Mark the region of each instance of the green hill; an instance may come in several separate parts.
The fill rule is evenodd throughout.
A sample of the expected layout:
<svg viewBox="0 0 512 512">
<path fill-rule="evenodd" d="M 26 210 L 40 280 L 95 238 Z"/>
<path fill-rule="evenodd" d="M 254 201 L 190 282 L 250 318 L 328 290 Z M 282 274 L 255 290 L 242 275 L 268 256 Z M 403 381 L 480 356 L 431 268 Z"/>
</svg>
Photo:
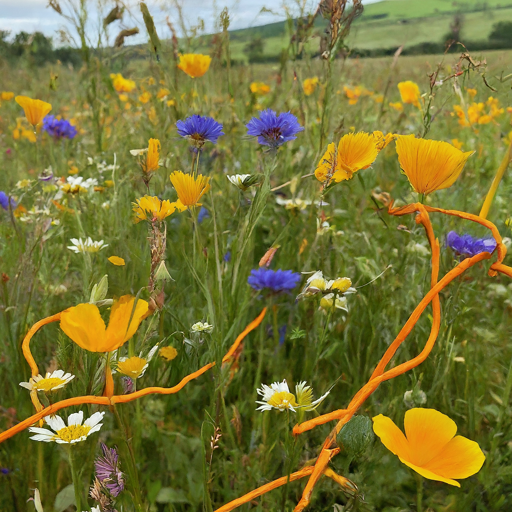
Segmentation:
<svg viewBox="0 0 512 512">
<path fill-rule="evenodd" d="M 459 0 L 455 1 L 443 0 L 384 0 L 380 2 L 366 5 L 363 14 L 353 25 L 347 43 L 350 48 L 369 50 L 398 47 L 403 44 L 406 48 L 427 42 L 440 43 L 448 32 L 455 15 L 463 15 L 461 41 L 486 41 L 494 24 L 500 21 L 512 21 L 512 0 Z M 246 60 L 247 56 L 244 50 L 247 44 L 255 39 L 261 38 L 264 43 L 264 55 L 276 58 L 289 41 L 285 21 L 230 32 L 232 57 L 238 60 Z M 326 21 L 319 16 L 315 22 L 315 36 L 311 40 L 308 50 L 313 53 L 318 52 L 319 46 L 319 36 L 327 25 Z M 208 51 L 208 39 L 205 38 L 198 50 Z"/>
</svg>

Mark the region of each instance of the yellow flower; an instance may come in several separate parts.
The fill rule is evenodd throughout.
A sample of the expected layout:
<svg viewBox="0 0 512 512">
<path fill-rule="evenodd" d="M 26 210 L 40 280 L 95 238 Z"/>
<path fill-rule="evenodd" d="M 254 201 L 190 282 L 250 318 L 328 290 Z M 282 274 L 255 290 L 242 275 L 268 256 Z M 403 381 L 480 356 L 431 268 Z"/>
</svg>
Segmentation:
<svg viewBox="0 0 512 512">
<path fill-rule="evenodd" d="M 415 191 L 421 194 L 428 194 L 434 191 L 450 187 L 456 181 L 469 157 L 473 152 L 463 152 L 446 142 L 422 139 L 418 139 L 413 135 L 402 135 L 397 138 L 396 148 L 400 165 Z"/>
<path fill-rule="evenodd" d="M 352 87 L 344 86 L 343 88 L 346 96 L 349 100 L 349 105 L 355 105 L 358 101 L 361 96 L 367 96 L 373 94 L 363 87 L 359 86 Z"/>
<path fill-rule="evenodd" d="M 210 189 L 209 180 L 210 178 L 199 174 L 196 178 L 189 174 L 185 174 L 181 171 L 175 171 L 169 176 L 172 184 L 176 190 L 179 199 L 184 207 L 197 206 L 202 206 L 198 202 L 203 195 Z"/>
<path fill-rule="evenodd" d="M 460 483 L 453 479 L 463 479 L 477 473 L 485 462 L 485 456 L 477 443 L 462 436 L 455 436 L 457 429 L 455 422 L 445 415 L 433 409 L 414 408 L 407 411 L 404 420 L 405 436 L 390 418 L 380 415 L 373 418 L 373 427 L 376 434 L 390 451 L 399 457 L 402 462 L 427 479 L 441 481 L 460 488 Z"/>
<path fill-rule="evenodd" d="M 200 77 L 204 75 L 208 71 L 211 61 L 211 57 L 206 55 L 198 54 L 181 54 L 180 57 L 180 61 L 178 65 L 178 68 L 185 72 L 188 75 L 193 78 Z"/>
<path fill-rule="evenodd" d="M 136 222 L 140 222 L 142 220 L 157 220 L 161 221 L 173 213 L 177 208 L 180 212 L 185 210 L 186 208 L 179 200 L 172 203 L 168 200 L 161 201 L 158 197 L 153 197 L 148 195 L 136 200 L 138 202 L 133 204 L 134 208 L 133 209 L 136 215 Z"/>
<path fill-rule="evenodd" d="M 119 361 L 117 365 L 117 371 L 120 373 L 135 379 L 142 376 L 147 368 L 148 364 L 146 360 L 137 356 L 133 356 L 122 361 Z"/>
<path fill-rule="evenodd" d="M 390 107 L 399 112 L 402 112 L 403 110 L 403 104 L 400 102 L 390 102 L 389 105 Z"/>
<path fill-rule="evenodd" d="M 250 85 L 250 90 L 253 94 L 262 96 L 267 94 L 271 91 L 270 86 L 262 82 L 252 82 Z"/>
<path fill-rule="evenodd" d="M 0 93 L 0 99 L 4 101 L 8 101 L 12 99 L 14 96 L 15 95 L 14 92 L 10 92 L 4 91 Z"/>
<path fill-rule="evenodd" d="M 110 257 L 107 260 L 116 266 L 124 266 L 125 264 L 125 260 L 122 258 L 114 255 Z"/>
<path fill-rule="evenodd" d="M 120 93 L 128 93 L 135 89 L 136 85 L 134 81 L 125 78 L 119 73 L 115 74 L 111 74 L 110 77 L 112 80 L 113 86 L 116 91 Z"/>
<path fill-rule="evenodd" d="M 156 95 L 157 99 L 161 100 L 163 99 L 170 94 L 170 93 L 169 89 L 163 88 L 161 88 Z"/>
<path fill-rule="evenodd" d="M 452 139 L 451 142 L 452 144 L 456 149 L 461 150 L 463 146 L 463 143 L 456 138 Z"/>
<path fill-rule="evenodd" d="M 131 150 L 130 153 L 134 156 L 141 157 L 139 163 L 144 173 L 149 173 L 155 171 L 159 168 L 159 157 L 160 143 L 158 139 L 151 138 L 148 142 L 148 148 L 143 149 L 139 150 Z"/>
<path fill-rule="evenodd" d="M 129 96 L 128 95 L 123 93 L 124 94 L 119 94 L 119 100 L 123 102 L 127 102 L 129 100 Z"/>
<path fill-rule="evenodd" d="M 466 90 L 470 98 L 474 98 L 476 96 L 477 92 L 477 90 L 473 88 L 466 88 Z"/>
<path fill-rule="evenodd" d="M 402 102 L 406 104 L 411 104 L 420 109 L 419 99 L 421 95 L 418 85 L 414 82 L 410 81 L 399 82 L 398 87 Z"/>
<path fill-rule="evenodd" d="M 314 76 L 316 77 L 310 78 L 308 78 L 303 81 L 303 90 L 305 95 L 308 96 L 314 93 L 318 85 L 319 81 L 318 77 Z"/>
<path fill-rule="evenodd" d="M 148 102 L 151 98 L 151 95 L 148 91 L 144 92 L 139 96 L 139 101 L 144 104 Z"/>
<path fill-rule="evenodd" d="M 337 183 L 346 180 L 351 179 L 356 171 L 368 168 L 375 160 L 379 152 L 379 146 L 381 143 L 374 135 L 363 132 L 356 133 L 358 134 L 351 133 L 342 137 L 336 151 L 334 143 L 329 144 L 328 149 L 318 164 L 315 174 L 316 178 L 322 182 L 333 180 Z"/>
<path fill-rule="evenodd" d="M 175 348 L 171 346 L 167 346 L 160 349 L 159 353 L 161 357 L 168 361 L 171 361 L 176 358 L 178 353 L 176 349 Z"/>
<path fill-rule="evenodd" d="M 396 137 L 393 133 L 388 133 L 385 135 L 380 131 L 375 131 L 374 130 L 373 135 L 376 141 L 377 149 L 380 151 L 386 147 L 389 143 L 393 141 Z"/>
<path fill-rule="evenodd" d="M 78 305 L 63 312 L 61 316 L 60 327 L 75 343 L 86 350 L 93 352 L 110 352 L 120 347 L 134 335 L 141 322 L 148 312 L 148 303 L 142 299 L 138 300 L 134 309 L 135 297 L 129 295 L 125 295 L 112 305 L 108 327 L 107 328 L 96 305 L 88 303 Z"/>
<path fill-rule="evenodd" d="M 35 100 L 25 96 L 16 96 L 15 101 L 23 108 L 25 115 L 28 120 L 34 127 L 41 123 L 43 119 L 52 109 L 52 104 L 39 100 Z"/>
</svg>

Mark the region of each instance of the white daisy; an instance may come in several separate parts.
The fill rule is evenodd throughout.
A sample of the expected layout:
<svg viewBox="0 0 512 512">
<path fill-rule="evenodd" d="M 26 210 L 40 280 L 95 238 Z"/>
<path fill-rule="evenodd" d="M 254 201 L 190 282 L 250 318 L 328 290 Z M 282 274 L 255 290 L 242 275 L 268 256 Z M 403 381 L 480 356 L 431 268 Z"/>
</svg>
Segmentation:
<svg viewBox="0 0 512 512">
<path fill-rule="evenodd" d="M 209 324 L 206 322 L 197 322 L 191 326 L 191 331 L 194 332 L 202 332 L 211 333 L 213 330 L 214 326 Z"/>
<path fill-rule="evenodd" d="M 256 409 L 262 411 L 276 409 L 282 412 L 288 409 L 295 412 L 298 405 L 295 396 L 290 391 L 286 379 L 281 382 L 277 382 L 273 383 L 269 386 L 262 384 L 262 388 L 257 390 L 257 393 L 262 396 L 262 401 L 256 401 L 256 403 L 261 405 Z"/>
<path fill-rule="evenodd" d="M 44 419 L 49 426 L 53 431 L 44 428 L 36 427 L 30 427 L 29 432 L 36 434 L 29 439 L 45 442 L 56 442 L 60 444 L 70 444 L 86 440 L 89 435 L 100 430 L 102 426 L 101 422 L 104 416 L 105 412 L 96 412 L 82 424 L 83 420 L 83 411 L 72 414 L 68 417 L 68 427 L 59 415 L 45 417 Z"/>
<path fill-rule="evenodd" d="M 330 392 L 331 388 L 326 393 L 316 400 L 313 400 L 313 395 L 312 388 L 306 385 L 306 381 L 299 382 L 301 383 L 296 384 L 295 389 L 297 398 L 297 402 L 300 408 L 301 406 L 306 411 L 312 411 L 327 397 Z"/>
<path fill-rule="evenodd" d="M 247 190 L 248 189 L 250 185 L 246 182 L 251 178 L 251 174 L 238 174 L 234 175 L 228 175 L 226 176 L 229 181 L 238 188 L 243 191 Z"/>
<path fill-rule="evenodd" d="M 73 245 L 66 247 L 76 253 L 86 253 L 84 252 L 95 253 L 109 246 L 104 243 L 103 239 L 97 242 L 92 240 L 91 237 L 86 238 L 83 242 L 81 238 L 78 239 L 74 238 L 70 240 Z"/>
<path fill-rule="evenodd" d="M 47 392 L 54 391 L 63 387 L 72 380 L 75 376 L 69 373 L 66 373 L 62 370 L 57 370 L 51 373 L 47 372 L 45 376 L 39 375 L 29 378 L 29 382 L 21 382 L 19 385 L 31 391 L 42 391 Z"/>
</svg>

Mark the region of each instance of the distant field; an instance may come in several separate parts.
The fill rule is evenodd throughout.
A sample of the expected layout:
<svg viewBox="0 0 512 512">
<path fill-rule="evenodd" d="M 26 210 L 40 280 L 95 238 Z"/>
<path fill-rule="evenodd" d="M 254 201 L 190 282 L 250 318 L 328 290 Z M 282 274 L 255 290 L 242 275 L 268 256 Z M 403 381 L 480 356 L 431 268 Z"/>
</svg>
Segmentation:
<svg viewBox="0 0 512 512">
<path fill-rule="evenodd" d="M 452 2 L 443 0 L 383 0 L 385 1 L 367 5 L 362 16 L 354 24 L 347 42 L 350 48 L 365 49 L 388 48 L 403 45 L 407 47 L 426 42 L 440 42 L 447 33 L 455 13 L 462 12 L 464 16 L 462 35 L 463 41 L 478 41 L 487 40 L 493 25 L 499 21 L 512 21 L 512 1 L 508 0 L 503 1 L 491 0 L 486 2 L 470 0 Z M 250 40 L 260 37 L 265 41 L 264 53 L 269 56 L 277 56 L 287 44 L 289 39 L 284 22 L 231 32 L 231 48 L 233 59 L 246 60 L 245 47 Z M 318 19 L 316 23 L 316 35 L 310 39 L 309 50 L 314 53 L 319 49 L 319 38 L 324 20 Z M 209 37 L 197 50 L 207 51 Z"/>
</svg>

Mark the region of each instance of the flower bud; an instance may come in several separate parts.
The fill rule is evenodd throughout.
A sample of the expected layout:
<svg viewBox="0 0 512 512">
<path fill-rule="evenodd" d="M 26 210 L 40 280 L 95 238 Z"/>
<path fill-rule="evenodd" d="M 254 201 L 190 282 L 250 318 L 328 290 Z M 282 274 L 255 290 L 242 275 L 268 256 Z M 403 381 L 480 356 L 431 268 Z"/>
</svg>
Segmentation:
<svg viewBox="0 0 512 512">
<path fill-rule="evenodd" d="M 374 435 L 372 421 L 368 416 L 355 416 L 345 425 L 344 425 L 337 437 L 338 443 L 343 445 L 343 446 L 350 456 L 354 457 L 362 455 L 365 450 L 374 442 Z"/>
<path fill-rule="evenodd" d="M 108 275 L 104 275 L 102 279 L 96 284 L 94 286 L 92 290 L 89 303 L 94 304 L 105 299 L 108 291 Z"/>
<path fill-rule="evenodd" d="M 352 282 L 349 278 L 345 277 L 341 278 L 339 278 L 335 280 L 333 284 L 331 286 L 331 290 L 336 290 L 340 292 L 340 293 L 344 293 L 351 287 L 352 283 Z"/>
</svg>

